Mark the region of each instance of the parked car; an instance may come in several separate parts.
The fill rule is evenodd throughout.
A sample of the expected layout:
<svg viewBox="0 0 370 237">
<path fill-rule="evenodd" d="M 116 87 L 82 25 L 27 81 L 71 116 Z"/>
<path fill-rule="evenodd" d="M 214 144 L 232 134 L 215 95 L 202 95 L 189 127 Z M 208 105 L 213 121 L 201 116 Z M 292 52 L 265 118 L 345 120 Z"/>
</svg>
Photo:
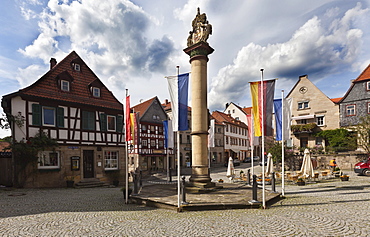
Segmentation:
<svg viewBox="0 0 370 237">
<path fill-rule="evenodd" d="M 233 161 L 233 165 L 236 166 L 240 166 L 240 160 L 238 159 L 234 159 Z M 228 166 L 228 162 L 224 163 L 224 166 L 227 167 Z"/>
<path fill-rule="evenodd" d="M 234 166 L 240 166 L 241 163 L 239 159 L 234 159 L 233 162 Z"/>
<path fill-rule="evenodd" d="M 259 159 L 259 156 L 253 156 L 253 161 L 259 161 L 260 157 Z"/>
<path fill-rule="evenodd" d="M 251 161 L 251 157 L 246 157 L 243 161 L 243 163 L 250 163 Z"/>
<path fill-rule="evenodd" d="M 355 164 L 354 168 L 354 172 L 358 174 L 359 175 L 365 175 L 370 176 L 370 158 L 367 159 L 369 160 L 365 160 L 362 162 L 358 162 L 360 163 Z"/>
</svg>

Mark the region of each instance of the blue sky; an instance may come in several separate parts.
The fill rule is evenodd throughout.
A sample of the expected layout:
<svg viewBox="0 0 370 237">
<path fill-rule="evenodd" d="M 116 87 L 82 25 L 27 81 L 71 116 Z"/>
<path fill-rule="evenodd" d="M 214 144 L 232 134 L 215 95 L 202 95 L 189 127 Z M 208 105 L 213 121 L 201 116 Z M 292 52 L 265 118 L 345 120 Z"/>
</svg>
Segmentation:
<svg viewBox="0 0 370 237">
<path fill-rule="evenodd" d="M 207 41 L 216 50 L 209 56 L 208 69 L 208 102 L 210 110 L 223 110 L 226 103 L 233 102 L 242 106 L 250 106 L 249 81 L 260 80 L 260 69 L 264 68 L 264 78 L 278 78 L 276 86 L 276 98 L 280 97 L 282 89 L 288 93 L 300 75 L 308 74 L 309 79 L 330 98 L 342 97 L 349 87 L 351 80 L 356 78 L 370 62 L 370 26 L 370 0 L 312 0 L 308 1 L 290 0 L 235 0 L 231 1 L 217 0 L 192 0 L 184 1 L 162 0 L 138 0 L 134 1 L 122 0 L 96 1 L 78 0 L 0 0 L 0 77 L 1 83 L 0 94 L 4 95 L 25 87 L 33 83 L 48 70 L 50 57 L 54 57 L 59 62 L 74 49 L 121 102 L 125 97 L 125 89 L 129 89 L 132 105 L 156 96 L 162 101 L 169 98 L 167 83 L 163 77 L 176 74 L 176 66 L 179 65 L 181 73 L 190 71 L 189 58 L 183 51 L 198 6 L 206 14 L 209 22 L 213 27 L 213 33 Z M 10 131 L 0 130 L 0 137 L 10 135 Z"/>
</svg>

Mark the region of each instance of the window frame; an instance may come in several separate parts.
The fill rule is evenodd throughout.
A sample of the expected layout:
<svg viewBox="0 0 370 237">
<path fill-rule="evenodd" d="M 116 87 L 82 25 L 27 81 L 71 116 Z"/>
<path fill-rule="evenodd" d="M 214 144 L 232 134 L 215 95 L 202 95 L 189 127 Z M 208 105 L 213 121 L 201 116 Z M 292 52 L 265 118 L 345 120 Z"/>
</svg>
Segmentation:
<svg viewBox="0 0 370 237">
<path fill-rule="evenodd" d="M 81 65 L 77 63 L 75 63 L 73 68 L 75 69 L 73 70 L 80 72 L 81 70 Z"/>
<path fill-rule="evenodd" d="M 96 87 L 92 87 L 92 93 L 93 97 L 98 98 L 102 97 L 101 96 L 101 92 L 100 88 Z M 96 93 L 97 92 L 99 93 Z"/>
<path fill-rule="evenodd" d="M 56 125 L 56 111 L 55 107 L 46 106 L 42 106 L 42 125 L 45 126 L 50 126 L 55 127 Z M 45 116 L 49 114 L 45 113 L 45 110 L 52 110 L 53 112 L 52 118 L 53 122 L 53 124 L 51 124 L 45 123 Z"/>
<path fill-rule="evenodd" d="M 369 91 L 370 89 L 370 81 L 367 81 L 366 84 L 366 90 Z"/>
<path fill-rule="evenodd" d="M 116 126 L 117 122 L 116 120 L 116 116 L 111 115 L 107 115 L 107 131 L 116 131 Z M 112 120 L 113 118 L 113 122 Z M 112 128 L 113 127 L 115 128 Z"/>
<path fill-rule="evenodd" d="M 71 91 L 70 90 L 70 82 L 66 80 L 61 80 L 60 82 L 61 90 L 67 92 Z M 67 85 L 67 88 L 64 88 L 65 85 Z"/>
<path fill-rule="evenodd" d="M 319 116 L 316 116 L 316 122 L 317 126 L 324 126 L 325 124 L 325 116 L 323 115 Z M 321 123 L 320 121 L 321 119 Z"/>
<path fill-rule="evenodd" d="M 38 169 L 59 169 L 60 167 L 60 152 L 58 151 L 40 151 L 38 154 Z M 42 160 L 40 159 L 43 159 L 43 163 L 45 164 L 45 158 L 48 158 L 49 160 L 49 164 L 53 162 L 50 162 L 50 154 L 57 154 L 56 161 L 57 164 L 55 165 L 40 165 L 42 164 Z M 46 154 L 49 156 L 44 156 Z"/>
<path fill-rule="evenodd" d="M 104 170 L 118 170 L 119 168 L 119 151 L 117 150 L 104 150 Z M 115 158 L 111 158 L 114 156 Z M 114 166 L 115 164 L 115 168 Z M 114 155 L 113 154 L 114 152 Z M 107 162 L 108 161 L 110 162 Z M 110 165 L 107 165 L 108 164 Z"/>
<path fill-rule="evenodd" d="M 346 105 L 345 110 L 346 116 L 356 116 L 356 105 L 354 104 L 348 104 L 350 105 Z M 353 109 L 352 109 L 347 108 L 350 107 L 353 106 Z M 351 113 L 347 113 L 350 111 L 351 111 Z M 353 110 L 353 114 L 352 112 Z"/>
<path fill-rule="evenodd" d="M 298 102 L 298 110 L 302 110 L 310 108 L 309 107 L 309 101 L 300 101 L 302 102 Z"/>
</svg>

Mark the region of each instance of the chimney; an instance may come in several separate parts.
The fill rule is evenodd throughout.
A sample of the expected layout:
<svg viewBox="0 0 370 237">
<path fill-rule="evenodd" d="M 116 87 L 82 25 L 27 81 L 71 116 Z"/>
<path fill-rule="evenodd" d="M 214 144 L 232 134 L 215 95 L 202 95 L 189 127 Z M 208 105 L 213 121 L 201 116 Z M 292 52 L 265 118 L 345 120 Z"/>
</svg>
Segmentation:
<svg viewBox="0 0 370 237">
<path fill-rule="evenodd" d="M 229 105 L 229 103 L 226 103 L 225 108 L 226 110 Z"/>
<path fill-rule="evenodd" d="M 167 105 L 169 103 L 167 98 L 166 100 L 165 98 L 165 105 Z"/>
<path fill-rule="evenodd" d="M 57 63 L 57 62 L 55 58 L 51 58 L 50 61 L 50 71 Z"/>
<path fill-rule="evenodd" d="M 308 75 L 307 74 L 299 76 L 299 79 L 304 78 L 308 79 Z"/>
</svg>

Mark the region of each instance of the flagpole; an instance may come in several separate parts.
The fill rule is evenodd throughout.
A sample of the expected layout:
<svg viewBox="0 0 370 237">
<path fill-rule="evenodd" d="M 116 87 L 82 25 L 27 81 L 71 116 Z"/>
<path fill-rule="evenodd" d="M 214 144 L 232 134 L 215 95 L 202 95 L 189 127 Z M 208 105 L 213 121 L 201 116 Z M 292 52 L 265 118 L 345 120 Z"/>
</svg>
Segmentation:
<svg viewBox="0 0 370 237">
<path fill-rule="evenodd" d="M 181 172 L 180 165 L 181 165 L 180 158 L 180 132 L 177 127 L 177 167 L 177 176 L 178 184 L 177 182 L 178 196 L 178 209 L 179 211 L 181 206 L 180 195 L 181 195 L 180 190 L 180 170 Z M 176 66 L 177 70 L 177 77 L 179 74 L 179 66 Z"/>
<path fill-rule="evenodd" d="M 262 206 L 265 210 L 266 207 L 265 202 L 265 167 L 264 146 L 264 132 L 265 128 L 264 123 L 264 92 L 263 77 L 263 73 L 264 69 L 260 69 L 261 73 L 261 85 L 260 89 L 261 93 L 261 109 L 262 113 L 261 117 L 262 135 L 262 158 L 262 197 Z"/>
<path fill-rule="evenodd" d="M 126 178 L 125 187 L 125 203 L 128 204 L 128 192 L 129 186 L 128 181 L 129 183 L 128 176 L 128 141 L 126 141 L 126 152 L 125 163 L 126 169 L 125 180 Z M 125 111 L 127 111 L 127 103 L 125 100 Z M 126 89 L 126 101 L 127 99 L 128 93 L 128 89 Z M 129 116 L 131 115 L 127 115 L 127 113 L 124 115 Z M 127 126 L 128 126 L 127 123 L 124 124 Z M 127 129 L 125 129 L 125 132 L 127 132 Z M 126 118 L 125 121 L 126 122 Z M 126 138 L 125 140 L 127 140 Z"/>
<path fill-rule="evenodd" d="M 281 119 L 282 129 L 281 133 L 282 131 L 282 195 L 284 198 L 285 194 L 285 155 L 284 142 L 285 144 L 284 132 L 285 128 L 284 127 L 284 90 L 282 90 L 282 99 L 281 114 L 282 118 Z"/>
</svg>

